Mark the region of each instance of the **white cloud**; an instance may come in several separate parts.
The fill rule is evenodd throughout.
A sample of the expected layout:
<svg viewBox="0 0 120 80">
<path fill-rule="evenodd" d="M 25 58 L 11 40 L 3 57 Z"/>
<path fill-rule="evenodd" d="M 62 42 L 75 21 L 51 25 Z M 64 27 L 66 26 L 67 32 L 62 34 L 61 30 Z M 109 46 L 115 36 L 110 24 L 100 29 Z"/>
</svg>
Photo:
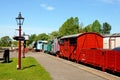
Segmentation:
<svg viewBox="0 0 120 80">
<path fill-rule="evenodd" d="M 40 6 L 45 9 L 51 11 L 55 9 L 54 7 L 46 4 L 41 4 Z"/>
</svg>

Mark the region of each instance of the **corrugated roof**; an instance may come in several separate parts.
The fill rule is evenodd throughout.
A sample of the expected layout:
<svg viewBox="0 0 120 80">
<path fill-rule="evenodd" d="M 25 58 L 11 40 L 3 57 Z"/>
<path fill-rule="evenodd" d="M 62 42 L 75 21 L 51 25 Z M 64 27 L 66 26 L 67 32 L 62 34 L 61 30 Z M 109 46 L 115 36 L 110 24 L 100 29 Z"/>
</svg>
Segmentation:
<svg viewBox="0 0 120 80">
<path fill-rule="evenodd" d="M 111 35 L 113 36 L 120 36 L 120 33 L 115 33 L 113 34 Z"/>
<path fill-rule="evenodd" d="M 59 39 L 71 38 L 75 38 L 81 35 L 86 34 L 95 34 L 99 35 L 103 37 L 102 35 L 92 32 L 88 32 L 84 33 L 80 33 L 71 35 L 64 36 Z"/>
<path fill-rule="evenodd" d="M 61 37 L 61 39 L 68 38 L 73 38 L 77 37 L 83 33 L 78 33 L 80 34 L 76 34 L 65 36 Z"/>
<path fill-rule="evenodd" d="M 120 33 L 116 33 L 112 34 L 106 34 L 102 36 L 106 37 L 120 37 Z"/>
</svg>

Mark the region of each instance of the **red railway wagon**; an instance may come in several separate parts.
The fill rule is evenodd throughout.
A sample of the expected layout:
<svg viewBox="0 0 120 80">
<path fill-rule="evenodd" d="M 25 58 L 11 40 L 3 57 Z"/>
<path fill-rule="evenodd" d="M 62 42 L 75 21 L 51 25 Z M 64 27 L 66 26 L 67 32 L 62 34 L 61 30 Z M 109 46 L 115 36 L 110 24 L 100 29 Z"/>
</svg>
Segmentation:
<svg viewBox="0 0 120 80">
<path fill-rule="evenodd" d="M 115 66 L 116 64 L 115 71 L 120 72 L 120 51 L 115 51 L 115 59 L 116 57 L 115 61 L 116 59 Z"/>
<path fill-rule="evenodd" d="M 99 48 L 103 48 L 103 36 L 102 36 L 99 34 L 90 32 L 88 33 L 82 33 L 73 35 L 65 36 L 60 39 L 60 56 L 66 57 L 66 58 L 78 61 L 81 61 L 82 60 L 81 55 L 81 50 L 84 49 L 90 49 Z"/>
<path fill-rule="evenodd" d="M 80 53 L 80 58 L 79 58 L 81 62 L 86 63 L 84 64 L 89 64 L 94 66 L 99 67 L 104 71 L 106 70 L 110 70 L 114 72 L 120 72 L 120 51 L 116 50 L 111 50 L 97 49 L 82 49 Z"/>
<path fill-rule="evenodd" d="M 120 72 L 120 51 L 114 50 L 106 50 L 104 51 L 105 53 L 105 68 L 114 72 Z"/>
<path fill-rule="evenodd" d="M 74 38 L 68 39 L 70 38 L 64 38 L 67 36 L 63 37 L 60 39 L 60 56 L 70 59 L 70 55 L 76 51 L 76 39 Z M 75 34 L 75 36 L 76 36 L 76 35 Z"/>
<path fill-rule="evenodd" d="M 83 63 L 92 65 L 96 67 L 99 67 L 103 70 L 105 70 L 105 57 L 104 53 L 102 49 L 83 49 L 82 51 L 81 49 L 79 61 Z"/>
</svg>

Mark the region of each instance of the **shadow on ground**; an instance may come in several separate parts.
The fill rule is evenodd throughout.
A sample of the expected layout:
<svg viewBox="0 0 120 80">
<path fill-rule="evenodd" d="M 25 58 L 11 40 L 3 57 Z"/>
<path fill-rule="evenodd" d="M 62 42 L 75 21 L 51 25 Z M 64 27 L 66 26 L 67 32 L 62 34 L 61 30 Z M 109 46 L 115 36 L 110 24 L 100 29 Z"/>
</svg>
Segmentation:
<svg viewBox="0 0 120 80">
<path fill-rule="evenodd" d="M 5 61 L 4 58 L 0 58 L 0 63 L 10 63 L 14 61 L 10 60 Z"/>
<path fill-rule="evenodd" d="M 23 66 L 22 70 L 33 67 L 37 66 L 35 65 L 32 65 L 24 67 Z"/>
<path fill-rule="evenodd" d="M 6 61 L 2 58 L 0 58 L 0 63 L 9 63 L 14 62 L 12 60 L 8 61 Z"/>
</svg>

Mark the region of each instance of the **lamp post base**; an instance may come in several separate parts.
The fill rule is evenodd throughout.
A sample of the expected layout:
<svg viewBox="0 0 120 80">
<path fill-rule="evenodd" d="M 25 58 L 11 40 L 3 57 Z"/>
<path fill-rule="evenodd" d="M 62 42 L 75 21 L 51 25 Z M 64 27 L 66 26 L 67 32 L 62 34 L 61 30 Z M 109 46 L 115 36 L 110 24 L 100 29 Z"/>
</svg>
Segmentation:
<svg viewBox="0 0 120 80">
<path fill-rule="evenodd" d="M 19 65 L 17 65 L 17 70 L 20 70 Z"/>
</svg>

